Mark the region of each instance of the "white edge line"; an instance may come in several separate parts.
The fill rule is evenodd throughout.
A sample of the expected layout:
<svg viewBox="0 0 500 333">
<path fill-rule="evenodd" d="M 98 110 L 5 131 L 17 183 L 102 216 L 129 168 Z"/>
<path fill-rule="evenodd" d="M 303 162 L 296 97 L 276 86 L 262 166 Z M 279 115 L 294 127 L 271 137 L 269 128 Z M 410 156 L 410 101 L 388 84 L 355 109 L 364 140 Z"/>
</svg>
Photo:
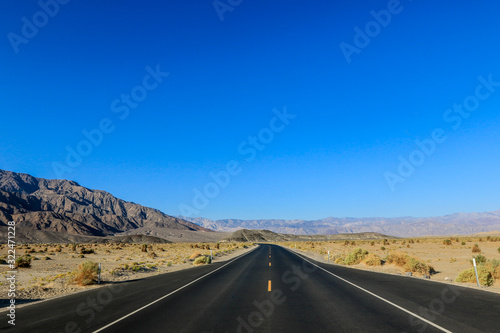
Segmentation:
<svg viewBox="0 0 500 333">
<path fill-rule="evenodd" d="M 453 332 L 446 329 L 408 310 L 388 300 L 381 297 L 374 293 L 355 284 L 329 271 L 308 260 L 301 255 L 294 253 L 295 254 L 304 260 L 326 272 L 339 279 L 365 292 L 391 305 L 417 318 L 426 323 L 427 323 L 444 332 L 453 333 Z M 287 250 L 289 249 L 283 248 L 286 250 L 293 253 L 294 252 Z"/>
<path fill-rule="evenodd" d="M 168 294 L 163 296 L 152 302 L 126 315 L 92 332 L 93 333 L 100 332 L 121 321 L 126 318 L 133 315 L 138 312 L 164 299 L 179 291 L 196 282 L 206 277 L 228 265 L 233 262 L 241 258 L 254 251 L 258 246 L 252 250 L 237 257 L 216 269 L 200 277 L 181 287 L 173 291 Z"/>
</svg>

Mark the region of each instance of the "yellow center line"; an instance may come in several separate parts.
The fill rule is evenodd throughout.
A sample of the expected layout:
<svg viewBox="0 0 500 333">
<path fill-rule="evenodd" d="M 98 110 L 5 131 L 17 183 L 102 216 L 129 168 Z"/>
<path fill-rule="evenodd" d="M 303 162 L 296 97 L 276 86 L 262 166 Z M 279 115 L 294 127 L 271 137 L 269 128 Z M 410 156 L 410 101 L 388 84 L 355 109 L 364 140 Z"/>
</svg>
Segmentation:
<svg viewBox="0 0 500 333">
<path fill-rule="evenodd" d="M 269 280 L 268 283 L 268 290 L 270 293 L 271 289 L 271 280 Z"/>
<path fill-rule="evenodd" d="M 269 262 L 269 266 L 271 266 L 271 262 Z"/>
</svg>

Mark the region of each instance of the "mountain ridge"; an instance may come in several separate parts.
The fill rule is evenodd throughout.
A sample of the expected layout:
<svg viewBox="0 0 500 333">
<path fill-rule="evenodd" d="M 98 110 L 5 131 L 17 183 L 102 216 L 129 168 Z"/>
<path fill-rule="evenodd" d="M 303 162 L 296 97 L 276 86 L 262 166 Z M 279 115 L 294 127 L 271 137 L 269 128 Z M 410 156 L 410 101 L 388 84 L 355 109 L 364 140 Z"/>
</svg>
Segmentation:
<svg viewBox="0 0 500 333">
<path fill-rule="evenodd" d="M 212 231 L 198 225 L 166 214 L 156 209 L 147 207 L 117 198 L 105 191 L 86 188 L 71 180 L 46 179 L 34 177 L 28 174 L 0 170 L 0 225 L 5 226 L 8 221 L 15 221 L 18 227 L 39 230 L 62 232 L 75 235 L 96 236 L 108 236 L 147 226 L 192 231 Z"/>
<path fill-rule="evenodd" d="M 213 220 L 205 218 L 178 216 L 184 219 L 216 231 L 233 232 L 239 229 L 265 229 L 278 233 L 298 235 L 313 235 L 318 234 L 331 235 L 345 233 L 355 233 L 372 232 L 400 237 L 432 236 L 462 234 L 471 234 L 494 231 L 500 229 L 500 210 L 490 211 L 491 212 L 456 213 L 435 217 L 394 217 L 390 218 L 376 217 L 357 218 L 349 217 L 340 218 L 328 217 L 323 219 L 311 220 L 261 219 L 256 220 L 230 219 Z"/>
</svg>

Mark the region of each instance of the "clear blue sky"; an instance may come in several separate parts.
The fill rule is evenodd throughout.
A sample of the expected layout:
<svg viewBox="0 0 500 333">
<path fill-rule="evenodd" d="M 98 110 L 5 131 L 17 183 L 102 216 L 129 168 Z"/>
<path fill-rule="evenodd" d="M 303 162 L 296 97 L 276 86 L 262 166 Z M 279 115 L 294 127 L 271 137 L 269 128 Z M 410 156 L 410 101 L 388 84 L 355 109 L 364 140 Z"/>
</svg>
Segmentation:
<svg viewBox="0 0 500 333">
<path fill-rule="evenodd" d="M 223 171 L 230 160 L 238 161 L 238 174 L 229 177 L 231 182 L 192 215 L 214 218 L 260 218 L 311 219 L 327 217 L 404 216 L 431 216 L 460 212 L 500 210 L 500 86 L 479 87 L 481 101 L 475 96 L 480 76 L 500 83 L 500 5 L 495 1 L 455 1 L 449 5 L 434 1 L 403 1 L 397 6 L 387 1 L 241 1 L 237 6 L 214 8 L 213 1 L 73 1 L 48 8 L 52 16 L 42 13 L 37 1 L 10 1 L 0 3 L 0 115 L 0 168 L 47 178 L 74 179 L 84 186 L 107 191 L 120 198 L 157 208 L 171 215 L 181 214 L 180 204 L 193 207 L 194 188 L 201 190 L 212 181 L 209 173 Z M 423 157 L 414 141 L 428 139 L 440 127 L 446 137 L 411 174 L 399 174 L 400 156 L 405 159 Z M 107 131 L 78 163 L 58 174 L 53 165 L 66 165 L 67 149 L 85 148 L 83 131 L 97 129 L 104 118 Z M 274 122 L 276 132 L 267 131 L 274 116 L 273 109 L 283 112 L 284 106 L 289 114 L 297 115 L 286 124 Z M 467 118 L 446 111 L 467 99 L 475 109 Z M 388 5 L 392 11 L 390 22 L 375 23 L 371 11 L 387 10 Z M 267 141 L 262 151 L 251 147 L 247 138 L 261 133 Z M 360 37 L 355 42 L 356 26 L 365 33 L 368 23 L 370 43 Z M 340 44 L 354 47 L 359 46 L 347 61 Z M 388 185 L 387 171 L 405 181 Z M 147 67 L 165 73 L 156 80 L 148 74 Z M 140 102 L 120 99 L 133 91 Z M 34 18 L 39 27 L 29 30 Z"/>
</svg>

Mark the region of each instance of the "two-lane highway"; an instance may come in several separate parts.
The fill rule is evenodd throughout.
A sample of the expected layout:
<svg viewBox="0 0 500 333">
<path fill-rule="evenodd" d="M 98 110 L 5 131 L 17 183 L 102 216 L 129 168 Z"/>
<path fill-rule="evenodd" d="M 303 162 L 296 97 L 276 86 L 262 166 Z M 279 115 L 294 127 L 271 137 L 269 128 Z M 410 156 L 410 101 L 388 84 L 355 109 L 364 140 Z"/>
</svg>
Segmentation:
<svg viewBox="0 0 500 333">
<path fill-rule="evenodd" d="M 265 332 L 499 332 L 500 295 L 410 277 L 396 276 L 352 269 L 336 265 L 321 264 L 278 246 L 265 244 L 236 260 L 204 266 L 113 286 L 116 289 L 103 288 L 48 301 L 18 309 L 16 332 Z M 0 328 L 8 330 L 8 326 L 2 323 Z"/>
</svg>

